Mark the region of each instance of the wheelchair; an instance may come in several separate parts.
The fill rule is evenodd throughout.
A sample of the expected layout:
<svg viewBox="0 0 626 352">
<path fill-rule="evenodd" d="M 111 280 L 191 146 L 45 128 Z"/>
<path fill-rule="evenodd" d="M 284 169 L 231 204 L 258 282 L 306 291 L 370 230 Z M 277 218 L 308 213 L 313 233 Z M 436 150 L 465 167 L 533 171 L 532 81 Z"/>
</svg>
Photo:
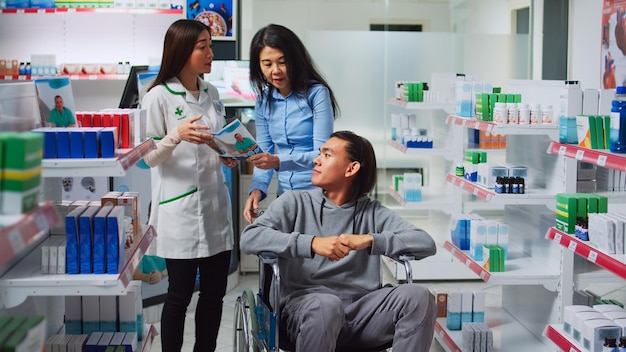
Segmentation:
<svg viewBox="0 0 626 352">
<path fill-rule="evenodd" d="M 278 256 L 272 252 L 262 252 L 258 254 L 259 260 L 259 289 L 255 296 L 250 288 L 246 288 L 236 300 L 234 309 L 233 336 L 233 352 L 277 352 L 281 348 L 291 351 L 296 349 L 287 341 L 281 341 L 279 332 L 280 328 L 280 313 L 279 309 L 280 293 L 280 273 L 278 265 Z M 413 283 L 411 261 L 415 258 L 410 254 L 404 254 L 397 257 L 388 257 L 405 268 L 406 276 L 406 283 Z"/>
</svg>

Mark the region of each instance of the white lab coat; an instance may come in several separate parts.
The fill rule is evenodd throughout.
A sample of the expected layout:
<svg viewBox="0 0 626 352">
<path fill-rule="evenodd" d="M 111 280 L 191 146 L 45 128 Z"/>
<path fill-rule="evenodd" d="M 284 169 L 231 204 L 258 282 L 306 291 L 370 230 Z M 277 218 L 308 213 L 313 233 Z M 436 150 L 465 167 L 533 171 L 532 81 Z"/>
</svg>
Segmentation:
<svg viewBox="0 0 626 352">
<path fill-rule="evenodd" d="M 174 150 L 171 157 L 151 169 L 152 193 L 151 213 L 149 223 L 155 227 L 157 233 L 156 242 L 156 255 L 171 259 L 188 259 L 208 257 L 233 248 L 232 218 L 230 198 L 218 154 L 206 144 L 197 145 L 182 140 Z M 147 109 L 147 135 L 157 142 L 184 121 L 200 114 L 204 116 L 198 123 L 209 125 L 212 131 L 217 132 L 226 124 L 217 89 L 210 84 L 199 79 L 200 93 L 198 101 L 184 87 L 178 79 L 171 79 L 164 85 L 156 86 L 145 95 L 142 101 L 142 108 Z"/>
</svg>

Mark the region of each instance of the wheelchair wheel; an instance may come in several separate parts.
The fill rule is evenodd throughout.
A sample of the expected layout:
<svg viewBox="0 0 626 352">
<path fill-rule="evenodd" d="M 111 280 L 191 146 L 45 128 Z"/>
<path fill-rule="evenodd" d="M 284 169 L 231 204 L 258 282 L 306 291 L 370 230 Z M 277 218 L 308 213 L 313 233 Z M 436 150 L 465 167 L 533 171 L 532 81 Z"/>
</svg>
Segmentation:
<svg viewBox="0 0 626 352">
<path fill-rule="evenodd" d="M 235 303 L 233 339 L 233 352 L 258 352 L 262 351 L 257 335 L 259 330 L 257 317 L 255 296 L 251 289 L 246 288 L 240 297 L 238 297 Z"/>
</svg>

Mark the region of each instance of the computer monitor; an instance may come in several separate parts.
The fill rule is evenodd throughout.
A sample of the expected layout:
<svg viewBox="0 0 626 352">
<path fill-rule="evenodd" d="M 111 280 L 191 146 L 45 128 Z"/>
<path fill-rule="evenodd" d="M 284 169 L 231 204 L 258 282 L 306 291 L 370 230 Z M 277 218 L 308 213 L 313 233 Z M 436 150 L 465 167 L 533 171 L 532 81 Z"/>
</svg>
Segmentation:
<svg viewBox="0 0 626 352">
<path fill-rule="evenodd" d="M 211 74 L 205 75 L 204 79 L 214 85 L 219 90 L 220 99 L 226 107 L 240 107 L 242 108 L 255 106 L 256 96 L 249 79 L 250 75 L 249 71 L 250 63 L 246 60 L 214 60 L 212 64 Z"/>
<path fill-rule="evenodd" d="M 138 65 L 136 66 L 132 66 L 123 91 L 119 105 L 119 108 L 137 108 L 140 102 L 140 96 L 138 80 L 139 80 L 138 75 L 141 73 L 148 73 L 148 65 Z"/>
</svg>

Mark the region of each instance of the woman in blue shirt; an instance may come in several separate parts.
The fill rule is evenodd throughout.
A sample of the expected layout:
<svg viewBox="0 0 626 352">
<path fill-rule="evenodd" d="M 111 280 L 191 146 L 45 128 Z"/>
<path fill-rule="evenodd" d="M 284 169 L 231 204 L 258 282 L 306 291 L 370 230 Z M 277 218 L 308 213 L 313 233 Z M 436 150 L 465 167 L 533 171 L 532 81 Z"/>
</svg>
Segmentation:
<svg viewBox="0 0 626 352">
<path fill-rule="evenodd" d="M 288 190 L 313 188 L 311 181 L 314 158 L 319 155 L 319 149 L 329 137 L 333 130 L 335 116 L 339 115 L 339 108 L 334 95 L 328 84 L 317 70 L 308 52 L 296 34 L 286 27 L 274 23 L 260 29 L 252 39 L 250 50 L 250 81 L 258 96 L 255 109 L 256 139 L 258 146 L 265 152 L 251 156 L 246 160 L 255 166 L 248 198 L 244 207 L 244 217 L 251 223 L 258 209 L 259 202 L 266 197 L 269 184 L 275 171 L 277 172 L 278 190 L 279 195 Z"/>
</svg>

